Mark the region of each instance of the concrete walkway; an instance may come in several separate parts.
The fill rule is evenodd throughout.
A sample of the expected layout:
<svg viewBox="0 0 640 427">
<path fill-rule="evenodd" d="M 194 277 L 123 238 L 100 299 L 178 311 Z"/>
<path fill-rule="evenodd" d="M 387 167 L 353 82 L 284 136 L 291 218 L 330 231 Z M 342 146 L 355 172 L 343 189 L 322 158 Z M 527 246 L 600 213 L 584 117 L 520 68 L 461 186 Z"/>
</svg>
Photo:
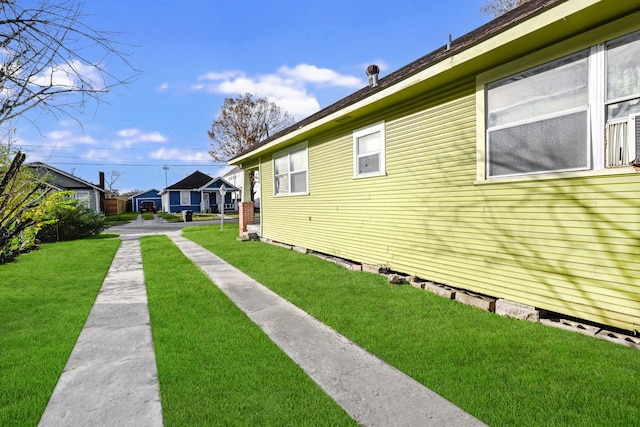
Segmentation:
<svg viewBox="0 0 640 427">
<path fill-rule="evenodd" d="M 162 413 L 155 357 L 153 348 L 139 240 L 129 240 L 121 243 L 87 320 L 43 415 L 39 423 L 41 427 L 100 426 L 162 426 Z"/>
<path fill-rule="evenodd" d="M 183 253 L 198 265 L 215 284 L 293 360 L 359 424 L 367 426 L 480 426 L 484 424 L 448 401 L 385 362 L 379 359 L 328 327 L 194 242 L 175 234 L 170 236 Z"/>
<path fill-rule="evenodd" d="M 217 286 L 360 425 L 373 426 L 481 426 L 485 424 L 391 366 L 377 358 L 200 246 L 182 237 L 179 232 L 170 232 L 169 236 L 185 255 L 195 262 Z M 102 290 L 41 421 L 40 426 L 98 425 L 103 426 L 161 426 L 162 422 L 155 361 L 151 339 L 138 240 L 125 240 L 117 253 Z"/>
</svg>

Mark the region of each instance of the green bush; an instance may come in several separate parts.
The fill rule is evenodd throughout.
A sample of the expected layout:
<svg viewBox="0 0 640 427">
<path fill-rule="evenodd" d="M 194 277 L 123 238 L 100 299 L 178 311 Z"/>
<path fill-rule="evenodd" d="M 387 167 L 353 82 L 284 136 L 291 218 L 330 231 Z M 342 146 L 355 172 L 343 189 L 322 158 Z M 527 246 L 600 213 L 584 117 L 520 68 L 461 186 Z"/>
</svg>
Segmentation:
<svg viewBox="0 0 640 427">
<path fill-rule="evenodd" d="M 45 225 L 38 231 L 37 238 L 40 242 L 49 242 L 73 240 L 98 235 L 106 228 L 103 214 L 95 212 L 82 204 L 72 203 L 73 204 L 57 206 L 54 212 L 55 221 Z"/>
</svg>

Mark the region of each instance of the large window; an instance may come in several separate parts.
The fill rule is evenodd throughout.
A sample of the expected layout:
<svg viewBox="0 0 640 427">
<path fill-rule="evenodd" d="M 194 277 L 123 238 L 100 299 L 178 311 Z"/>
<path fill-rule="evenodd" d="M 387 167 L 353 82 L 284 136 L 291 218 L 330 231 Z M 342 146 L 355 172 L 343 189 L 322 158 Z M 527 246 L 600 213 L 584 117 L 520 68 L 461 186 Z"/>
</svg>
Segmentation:
<svg viewBox="0 0 640 427">
<path fill-rule="evenodd" d="M 640 130 L 636 118 L 640 111 L 640 32 L 578 52 L 574 54 L 493 82 L 486 85 L 486 141 L 487 177 L 495 177 L 627 166 L 629 162 L 640 155 L 640 144 L 636 137 Z"/>
<path fill-rule="evenodd" d="M 273 157 L 274 175 L 274 193 L 278 195 L 308 194 L 308 189 L 307 179 L 308 159 L 307 147 L 306 143 L 295 147 L 289 151 L 279 153 Z"/>
<path fill-rule="evenodd" d="M 91 196 L 89 191 L 81 190 L 77 190 L 75 193 L 75 198 L 78 202 L 79 205 L 82 205 L 88 208 L 91 207 Z"/>
<path fill-rule="evenodd" d="M 487 105 L 488 109 L 488 175 L 492 177 L 518 174 L 583 169 L 589 166 L 588 113 L 588 56 L 586 51 L 507 78 L 488 85 Z"/>
<path fill-rule="evenodd" d="M 353 132 L 354 152 L 354 177 L 361 177 L 383 175 L 385 172 L 385 128 L 384 123 L 377 123 L 377 124 L 357 130 Z"/>
</svg>

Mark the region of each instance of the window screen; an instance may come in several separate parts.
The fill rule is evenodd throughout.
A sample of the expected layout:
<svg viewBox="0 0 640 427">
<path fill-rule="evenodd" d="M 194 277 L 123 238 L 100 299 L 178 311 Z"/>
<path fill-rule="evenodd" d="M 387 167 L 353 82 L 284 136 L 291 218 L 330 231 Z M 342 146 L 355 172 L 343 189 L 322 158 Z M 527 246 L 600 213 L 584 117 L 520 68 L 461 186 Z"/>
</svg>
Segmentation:
<svg viewBox="0 0 640 427">
<path fill-rule="evenodd" d="M 489 84 L 487 88 L 487 131 L 488 173 L 489 177 L 568 170 L 589 167 L 588 141 L 588 73 L 587 50 Z"/>
</svg>

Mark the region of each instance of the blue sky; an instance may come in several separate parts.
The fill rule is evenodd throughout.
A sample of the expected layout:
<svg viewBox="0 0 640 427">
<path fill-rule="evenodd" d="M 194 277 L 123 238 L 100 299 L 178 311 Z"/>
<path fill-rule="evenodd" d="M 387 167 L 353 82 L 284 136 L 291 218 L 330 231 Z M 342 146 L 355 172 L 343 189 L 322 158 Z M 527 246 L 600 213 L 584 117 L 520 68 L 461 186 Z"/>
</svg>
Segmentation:
<svg viewBox="0 0 640 427">
<path fill-rule="evenodd" d="M 115 37 L 130 54 L 128 60 L 140 73 L 133 82 L 108 94 L 100 104 L 88 104 L 85 113 L 77 117 L 81 123 L 32 112 L 29 118 L 37 123 L 37 129 L 26 120 L 18 120 L 15 124 L 18 146 L 27 153 L 27 161 L 41 161 L 97 184 L 99 171 L 104 171 L 108 178 L 114 170 L 121 174 L 113 186 L 121 192 L 165 188 L 164 164 L 169 167 L 165 179 L 169 185 L 198 170 L 216 177 L 225 166 L 211 162 L 207 131 L 219 112 L 224 99 L 248 92 L 271 99 L 299 120 L 366 86 L 366 66 L 375 63 L 381 67 L 381 77 L 446 44 L 450 33 L 454 39 L 488 22 L 490 18 L 479 11 L 485 0 L 434 1 L 328 0 L 320 2 L 293 1 L 171 0 L 88 0 L 84 8 L 87 23 L 95 29 L 119 33 Z M 133 73 L 114 61 L 108 70 L 121 77 L 127 77 Z"/>
</svg>

